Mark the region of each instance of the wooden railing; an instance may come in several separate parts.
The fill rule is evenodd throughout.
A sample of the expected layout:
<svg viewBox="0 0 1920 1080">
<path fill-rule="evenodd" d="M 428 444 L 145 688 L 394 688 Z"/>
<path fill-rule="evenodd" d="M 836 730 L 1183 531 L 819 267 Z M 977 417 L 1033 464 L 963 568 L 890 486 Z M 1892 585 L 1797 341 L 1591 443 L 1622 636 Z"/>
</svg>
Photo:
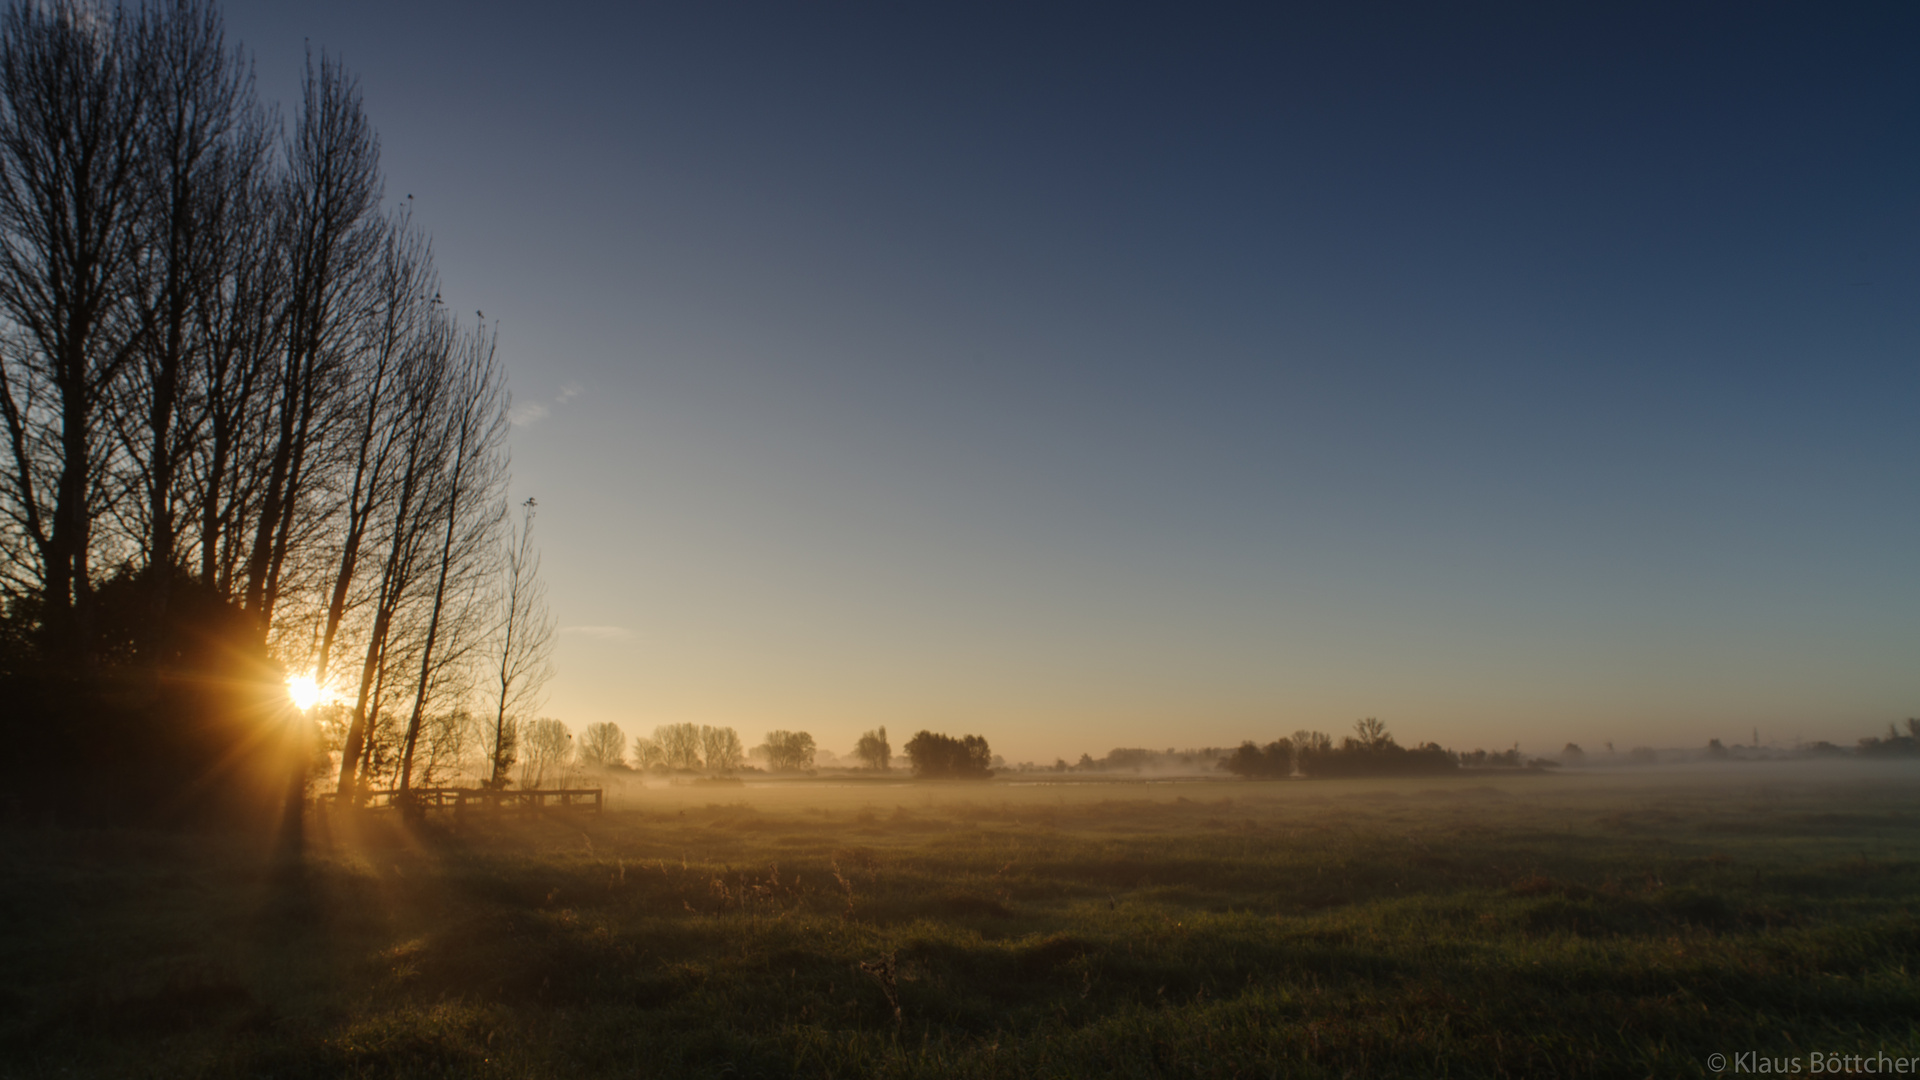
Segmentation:
<svg viewBox="0 0 1920 1080">
<path fill-rule="evenodd" d="M 417 810 L 452 809 L 456 814 L 470 811 L 497 811 L 502 809 L 543 810 L 551 808 L 590 809 L 597 814 L 604 811 L 604 789 L 520 789 L 500 790 L 457 788 L 412 788 L 405 790 L 379 790 L 367 792 L 364 805 L 370 807 L 410 807 Z M 323 803 L 336 802 L 338 795 L 322 796 Z"/>
</svg>

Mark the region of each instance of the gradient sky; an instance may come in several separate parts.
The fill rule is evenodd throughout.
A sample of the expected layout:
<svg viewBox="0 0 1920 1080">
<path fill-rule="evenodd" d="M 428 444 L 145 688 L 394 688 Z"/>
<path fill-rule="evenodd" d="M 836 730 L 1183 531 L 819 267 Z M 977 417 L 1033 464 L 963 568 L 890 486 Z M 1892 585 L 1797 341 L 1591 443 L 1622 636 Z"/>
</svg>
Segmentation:
<svg viewBox="0 0 1920 1080">
<path fill-rule="evenodd" d="M 567 5 L 229 2 L 229 30 L 255 50 L 263 93 L 291 104 L 306 40 L 346 60 L 382 135 L 388 193 L 433 233 L 448 302 L 497 320 L 517 399 L 514 497 L 534 495 L 560 641 L 548 714 L 642 733 L 671 720 L 805 730 L 840 754 L 869 726 L 979 732 L 1010 760 L 1233 742 L 1379 717 L 1405 742 L 1553 750 L 1565 742 L 1670 745 L 1858 737 L 1920 710 L 1920 6 L 1884 5 L 1319 5 L 1321 13 L 1115 5 Z"/>
</svg>

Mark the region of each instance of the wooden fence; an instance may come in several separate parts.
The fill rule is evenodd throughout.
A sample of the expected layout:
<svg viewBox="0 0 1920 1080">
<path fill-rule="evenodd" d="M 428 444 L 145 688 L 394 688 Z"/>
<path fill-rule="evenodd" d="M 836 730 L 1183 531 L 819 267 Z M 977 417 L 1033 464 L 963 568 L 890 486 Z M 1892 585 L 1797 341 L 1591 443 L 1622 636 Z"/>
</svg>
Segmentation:
<svg viewBox="0 0 1920 1080">
<path fill-rule="evenodd" d="M 603 789 L 523 789 L 501 790 L 457 788 L 413 788 L 405 791 L 383 790 L 367 792 L 365 805 L 369 807 L 400 807 L 409 805 L 417 810 L 450 809 L 457 814 L 473 811 L 492 812 L 508 809 L 525 810 L 578 809 L 601 813 L 604 809 Z M 322 795 L 322 804 L 335 803 L 338 795 Z"/>
</svg>

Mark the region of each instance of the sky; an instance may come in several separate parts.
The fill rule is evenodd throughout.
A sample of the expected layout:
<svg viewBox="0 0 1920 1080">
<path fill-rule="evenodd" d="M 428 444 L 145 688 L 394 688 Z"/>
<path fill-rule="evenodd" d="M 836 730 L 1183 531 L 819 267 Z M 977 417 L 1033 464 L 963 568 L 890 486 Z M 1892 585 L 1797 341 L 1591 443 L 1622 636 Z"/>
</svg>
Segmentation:
<svg viewBox="0 0 1920 1080">
<path fill-rule="evenodd" d="M 533 498 L 559 643 L 546 714 L 643 734 L 669 721 L 805 731 L 841 755 L 866 728 L 980 733 L 1010 762 L 1146 747 L 1225 745 L 1379 717 L 1402 742 L 1531 750 L 1827 739 L 1849 744 L 1920 708 L 1920 9 L 1906 4 L 1282 5 L 282 3 L 228 2 L 228 30 L 254 53 L 262 95 L 291 105 L 308 46 L 344 60 L 381 135 L 387 197 L 431 231 L 448 302 L 497 324 L 516 399 L 513 499 Z"/>
</svg>

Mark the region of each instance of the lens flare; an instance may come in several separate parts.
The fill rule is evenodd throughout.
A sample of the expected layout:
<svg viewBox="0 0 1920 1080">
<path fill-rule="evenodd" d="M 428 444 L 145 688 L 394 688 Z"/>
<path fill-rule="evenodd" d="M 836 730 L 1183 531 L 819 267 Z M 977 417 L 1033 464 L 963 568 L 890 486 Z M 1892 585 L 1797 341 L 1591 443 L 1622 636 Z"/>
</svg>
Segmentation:
<svg viewBox="0 0 1920 1080">
<path fill-rule="evenodd" d="M 320 688 L 310 676 L 290 676 L 286 681 L 288 694 L 294 705 L 301 710 L 309 709 L 320 698 Z"/>
</svg>

